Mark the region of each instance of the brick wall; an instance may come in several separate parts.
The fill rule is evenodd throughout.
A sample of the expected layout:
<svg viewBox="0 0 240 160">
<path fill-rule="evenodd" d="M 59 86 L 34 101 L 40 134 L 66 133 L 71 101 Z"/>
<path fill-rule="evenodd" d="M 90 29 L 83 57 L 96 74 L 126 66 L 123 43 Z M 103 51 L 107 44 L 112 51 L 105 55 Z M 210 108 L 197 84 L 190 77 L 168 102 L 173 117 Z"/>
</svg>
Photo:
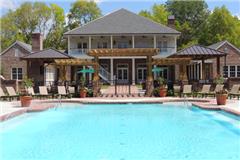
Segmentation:
<svg viewBox="0 0 240 160">
<path fill-rule="evenodd" d="M 3 54 L 0 56 L 1 62 L 1 66 L 4 78 L 8 80 L 12 79 L 11 78 L 11 72 L 12 68 L 22 68 L 23 70 L 23 76 L 26 76 L 27 72 L 27 62 L 23 60 L 20 60 L 20 57 L 25 56 L 30 53 L 24 49 L 17 44 L 16 44 L 8 50 Z M 15 48 L 19 49 L 18 50 L 19 57 L 15 57 Z"/>
<path fill-rule="evenodd" d="M 228 54 L 226 58 L 226 65 L 240 65 L 240 53 L 239 53 L 231 46 L 227 44 L 225 44 L 218 49 L 218 50 L 224 52 L 224 49 L 227 48 L 228 48 Z M 216 77 L 217 75 L 217 68 L 216 68 L 217 66 L 216 59 L 213 59 L 213 77 Z M 223 72 L 223 66 L 225 65 L 224 62 L 224 57 L 223 57 L 221 58 L 220 59 L 220 71 L 222 75 Z"/>
</svg>

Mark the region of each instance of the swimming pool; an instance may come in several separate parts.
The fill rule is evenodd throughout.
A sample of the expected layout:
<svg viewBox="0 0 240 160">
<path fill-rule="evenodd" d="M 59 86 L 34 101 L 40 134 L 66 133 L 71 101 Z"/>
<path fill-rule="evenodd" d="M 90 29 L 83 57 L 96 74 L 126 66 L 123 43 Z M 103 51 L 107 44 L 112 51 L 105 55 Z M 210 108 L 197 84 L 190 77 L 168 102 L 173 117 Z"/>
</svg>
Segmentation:
<svg viewBox="0 0 240 160">
<path fill-rule="evenodd" d="M 62 159 L 105 160 L 133 160 L 184 159 L 188 160 L 205 159 L 240 159 L 240 126 L 238 117 L 227 116 L 216 111 L 206 111 L 193 107 L 185 107 L 183 103 L 168 103 L 164 104 L 65 104 L 64 103 L 63 107 L 42 112 L 25 114 L 0 124 L 1 129 L 0 134 L 0 160 L 29 159 L 45 159 L 58 160 Z"/>
</svg>

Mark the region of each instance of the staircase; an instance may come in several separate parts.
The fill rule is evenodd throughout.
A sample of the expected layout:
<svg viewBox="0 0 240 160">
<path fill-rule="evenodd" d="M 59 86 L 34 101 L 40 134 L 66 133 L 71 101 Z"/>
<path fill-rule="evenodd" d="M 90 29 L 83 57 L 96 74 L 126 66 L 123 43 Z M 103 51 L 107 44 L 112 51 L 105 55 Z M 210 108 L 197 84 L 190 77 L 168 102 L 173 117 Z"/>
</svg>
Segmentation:
<svg viewBox="0 0 240 160">
<path fill-rule="evenodd" d="M 110 84 L 111 82 L 111 74 L 101 66 L 100 65 L 99 72 L 99 76 L 105 81 Z"/>
</svg>

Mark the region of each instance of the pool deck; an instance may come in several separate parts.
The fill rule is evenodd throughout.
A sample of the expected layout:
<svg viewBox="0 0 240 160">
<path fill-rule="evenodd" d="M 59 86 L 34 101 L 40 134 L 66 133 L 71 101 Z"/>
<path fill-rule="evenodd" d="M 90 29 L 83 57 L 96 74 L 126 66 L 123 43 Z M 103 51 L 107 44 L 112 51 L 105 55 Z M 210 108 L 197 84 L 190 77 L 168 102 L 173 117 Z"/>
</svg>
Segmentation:
<svg viewBox="0 0 240 160">
<path fill-rule="evenodd" d="M 136 97 L 132 98 L 128 97 L 124 97 L 120 98 L 118 97 L 114 98 L 113 97 L 109 98 L 82 98 L 62 99 L 61 102 L 64 103 L 73 103 L 94 104 L 102 104 L 119 103 L 123 104 L 128 103 L 157 103 L 178 102 L 184 102 L 191 103 L 195 106 L 203 109 L 212 110 L 221 110 L 240 116 L 240 100 L 228 100 L 226 105 L 221 106 L 216 104 L 216 100 L 212 98 L 203 99 L 201 98 L 189 98 L 167 97 L 163 98 L 155 97 Z M 8 102 L 4 101 L 0 101 L 0 122 L 28 112 L 38 112 L 43 111 L 56 106 L 55 104 L 60 102 L 56 99 L 50 99 L 48 100 L 33 100 L 31 106 L 29 107 L 21 107 L 19 101 Z"/>
</svg>

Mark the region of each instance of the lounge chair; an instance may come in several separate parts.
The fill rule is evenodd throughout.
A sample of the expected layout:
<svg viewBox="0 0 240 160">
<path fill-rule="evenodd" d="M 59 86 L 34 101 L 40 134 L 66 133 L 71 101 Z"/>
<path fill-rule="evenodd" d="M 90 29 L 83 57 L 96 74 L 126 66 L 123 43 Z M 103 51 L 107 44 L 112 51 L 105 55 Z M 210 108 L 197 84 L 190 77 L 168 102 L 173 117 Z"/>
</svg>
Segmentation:
<svg viewBox="0 0 240 160">
<path fill-rule="evenodd" d="M 192 85 L 184 85 L 183 87 L 183 91 L 182 96 L 188 95 L 186 96 L 192 95 Z"/>
<path fill-rule="evenodd" d="M 229 95 L 230 99 L 234 97 L 238 97 L 239 100 L 240 94 L 240 90 L 239 92 L 240 86 L 240 85 L 233 85 L 229 93 Z"/>
<path fill-rule="evenodd" d="M 72 96 L 70 97 L 75 96 L 76 92 L 75 94 L 75 87 L 73 87 L 69 86 L 68 88 L 69 94 Z"/>
<path fill-rule="evenodd" d="M 49 94 L 47 90 L 47 87 L 45 86 L 39 86 L 39 96 L 42 97 L 48 97 L 53 96 Z"/>
<path fill-rule="evenodd" d="M 210 92 L 211 85 L 203 85 L 202 90 L 196 94 L 203 96 L 201 97 L 206 97 Z"/>
<path fill-rule="evenodd" d="M 65 86 L 59 86 L 57 87 L 58 91 L 58 94 L 56 95 L 63 97 L 61 96 L 68 97 L 71 95 L 67 93 Z"/>
<path fill-rule="evenodd" d="M 14 100 L 12 99 L 17 98 L 18 100 L 19 96 L 19 93 L 18 95 L 13 87 L 6 87 L 7 92 L 9 96 L 10 100 Z"/>
<path fill-rule="evenodd" d="M 4 99 L 2 100 L 7 99 L 11 98 L 9 97 L 11 96 L 6 95 L 1 87 L 0 88 L 0 99 Z"/>
<path fill-rule="evenodd" d="M 39 95 L 40 94 L 36 94 L 34 91 L 33 87 L 30 87 L 26 89 L 28 93 L 29 94 L 33 97 L 38 97 Z"/>
<path fill-rule="evenodd" d="M 224 85 L 217 84 L 214 91 L 213 92 L 209 92 L 208 95 L 213 95 L 215 97 L 216 92 L 220 92 L 218 91 L 223 90 Z"/>
<path fill-rule="evenodd" d="M 179 96 L 180 96 L 181 86 L 177 86 L 175 85 L 173 86 L 174 92 L 174 96 L 178 95 Z"/>
</svg>

